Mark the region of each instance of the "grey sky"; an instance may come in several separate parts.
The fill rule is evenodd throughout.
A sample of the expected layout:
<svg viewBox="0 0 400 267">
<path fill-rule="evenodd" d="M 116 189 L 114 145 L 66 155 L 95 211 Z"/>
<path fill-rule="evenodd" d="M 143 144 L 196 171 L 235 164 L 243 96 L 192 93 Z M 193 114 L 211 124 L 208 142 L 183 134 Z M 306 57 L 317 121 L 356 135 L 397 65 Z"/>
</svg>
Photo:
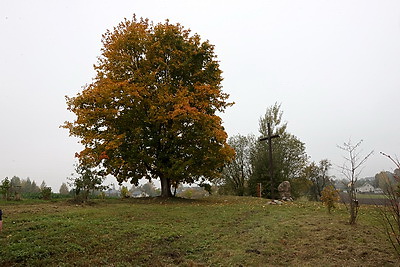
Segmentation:
<svg viewBox="0 0 400 267">
<path fill-rule="evenodd" d="M 364 0 L 348 1 L 287 1 L 283 0 L 263 1 L 170 1 L 34 1 L 0 0 L 0 7 L 0 126 L 0 179 L 16 175 L 22 178 L 30 177 L 39 183 L 43 180 L 56 191 L 73 170 L 74 153 L 81 149 L 76 139 L 69 137 L 66 130 L 57 128 L 65 121 L 74 118 L 66 109 L 64 95 L 74 96 L 94 76 L 93 65 L 100 54 L 102 33 L 118 24 L 124 17 L 131 18 L 133 13 L 160 23 L 168 18 L 173 23 L 178 22 L 213 43 L 223 71 L 225 91 L 237 105 L 226 110 L 222 117 L 229 135 L 254 133 L 258 135 L 258 121 L 268 107 L 277 102 L 281 103 L 289 131 L 306 144 L 308 154 L 314 162 L 326 158 L 339 165 L 343 163 L 342 153 L 336 146 L 351 138 L 355 141 L 364 139 L 363 148 L 366 153 L 372 149 L 376 151 L 367 163 L 362 176 L 372 176 L 382 170 L 393 170 L 392 164 L 378 153 L 400 154 L 400 125 L 396 123 L 400 93 L 400 1 L 370 1 Z"/>
</svg>

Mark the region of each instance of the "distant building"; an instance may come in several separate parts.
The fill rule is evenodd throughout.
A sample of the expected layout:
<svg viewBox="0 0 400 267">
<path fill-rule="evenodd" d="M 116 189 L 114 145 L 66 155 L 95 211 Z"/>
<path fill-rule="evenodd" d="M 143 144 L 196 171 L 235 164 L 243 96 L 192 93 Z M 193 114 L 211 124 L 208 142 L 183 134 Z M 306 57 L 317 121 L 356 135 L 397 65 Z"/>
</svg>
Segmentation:
<svg viewBox="0 0 400 267">
<path fill-rule="evenodd" d="M 383 193 L 383 190 L 380 188 L 376 188 L 367 182 L 365 184 L 360 187 L 356 188 L 356 192 L 359 193 L 375 193 L 379 194 Z"/>
<path fill-rule="evenodd" d="M 131 196 L 134 198 L 149 197 L 149 195 L 148 194 L 144 192 L 139 189 L 135 189 L 131 192 Z"/>
<path fill-rule="evenodd" d="M 374 193 L 379 194 L 383 194 L 384 193 L 382 189 L 380 188 L 375 188 Z"/>
</svg>

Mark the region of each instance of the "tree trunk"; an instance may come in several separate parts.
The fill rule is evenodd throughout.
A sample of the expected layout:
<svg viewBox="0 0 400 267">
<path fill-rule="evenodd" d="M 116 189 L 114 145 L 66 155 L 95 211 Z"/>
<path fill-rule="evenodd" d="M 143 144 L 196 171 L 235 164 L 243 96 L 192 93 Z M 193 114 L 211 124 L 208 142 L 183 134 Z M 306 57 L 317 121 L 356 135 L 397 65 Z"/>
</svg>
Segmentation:
<svg viewBox="0 0 400 267">
<path fill-rule="evenodd" d="M 161 185 L 161 197 L 172 197 L 170 182 L 170 179 L 166 177 L 160 177 Z"/>
<path fill-rule="evenodd" d="M 358 201 L 356 197 L 354 182 L 353 181 L 350 187 L 349 197 L 350 199 L 350 216 L 349 223 L 350 225 L 354 225 L 356 222 L 358 210 Z"/>
</svg>

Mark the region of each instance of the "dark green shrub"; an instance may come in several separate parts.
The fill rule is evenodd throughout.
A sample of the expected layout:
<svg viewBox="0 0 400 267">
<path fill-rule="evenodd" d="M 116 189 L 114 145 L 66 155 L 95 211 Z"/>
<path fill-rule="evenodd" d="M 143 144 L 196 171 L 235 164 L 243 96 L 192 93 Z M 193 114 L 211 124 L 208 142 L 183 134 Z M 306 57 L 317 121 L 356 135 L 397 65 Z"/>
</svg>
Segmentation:
<svg viewBox="0 0 400 267">
<path fill-rule="evenodd" d="M 52 191 L 50 187 L 44 187 L 41 191 L 41 198 L 45 200 L 50 200 L 52 196 Z"/>
</svg>

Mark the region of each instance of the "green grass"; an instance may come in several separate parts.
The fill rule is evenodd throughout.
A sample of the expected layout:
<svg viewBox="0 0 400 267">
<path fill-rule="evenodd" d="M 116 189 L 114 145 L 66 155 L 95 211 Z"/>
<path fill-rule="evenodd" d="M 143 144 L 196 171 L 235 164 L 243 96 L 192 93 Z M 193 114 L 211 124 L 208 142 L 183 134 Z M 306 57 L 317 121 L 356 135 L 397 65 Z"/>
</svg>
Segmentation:
<svg viewBox="0 0 400 267">
<path fill-rule="evenodd" d="M 45 202 L 33 201 L 13 203 L 0 202 L 0 209 L 3 209 L 3 231 L 0 235 L 0 266 L 140 266 L 313 266 L 395 266 L 399 263 L 390 245 L 381 231 L 376 217 L 377 213 L 372 207 L 361 207 L 358 224 L 354 227 L 347 224 L 348 216 L 345 207 L 341 206 L 330 215 L 320 203 L 306 202 L 287 203 L 281 206 L 268 205 L 265 199 L 242 197 L 213 197 L 200 200 L 191 200 L 177 199 L 173 200 L 151 199 L 98 200 L 88 205 L 76 205 L 65 201 Z"/>
</svg>

